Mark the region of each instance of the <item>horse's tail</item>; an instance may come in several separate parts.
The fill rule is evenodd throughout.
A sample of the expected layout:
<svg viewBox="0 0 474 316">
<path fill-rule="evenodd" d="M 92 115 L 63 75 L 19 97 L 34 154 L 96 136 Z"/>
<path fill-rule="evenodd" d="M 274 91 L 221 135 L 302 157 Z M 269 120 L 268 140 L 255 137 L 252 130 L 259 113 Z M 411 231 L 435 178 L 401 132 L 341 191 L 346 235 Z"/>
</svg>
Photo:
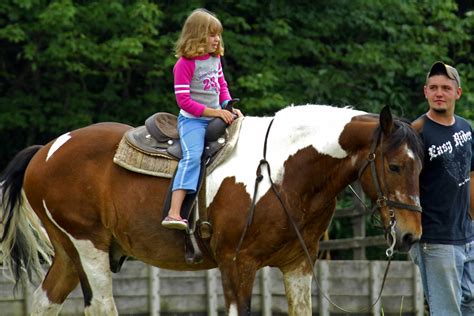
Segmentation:
<svg viewBox="0 0 474 316">
<path fill-rule="evenodd" d="M 32 209 L 22 189 L 25 172 L 28 165 L 32 158 L 42 146 L 40 145 L 35 145 L 24 149 L 18 153 L 8 165 L 0 177 L 0 203 L 2 215 L 1 222 L 1 227 L 3 230 L 0 240 L 3 254 L 3 263 L 8 269 L 15 282 L 15 289 L 19 283 L 27 277 L 32 283 L 35 276 L 40 277 L 44 274 L 41 265 L 42 260 L 49 262 L 53 252 L 51 244 L 38 218 Z"/>
</svg>

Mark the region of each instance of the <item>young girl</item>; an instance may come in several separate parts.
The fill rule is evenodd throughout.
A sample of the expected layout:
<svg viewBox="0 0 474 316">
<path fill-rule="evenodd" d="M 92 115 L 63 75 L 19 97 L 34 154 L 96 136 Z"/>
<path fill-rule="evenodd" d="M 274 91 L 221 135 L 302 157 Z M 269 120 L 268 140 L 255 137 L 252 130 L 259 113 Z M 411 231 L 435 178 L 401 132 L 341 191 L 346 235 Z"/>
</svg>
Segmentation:
<svg viewBox="0 0 474 316">
<path fill-rule="evenodd" d="M 162 225 L 169 228 L 184 230 L 188 228 L 187 220 L 180 217 L 181 207 L 187 193 L 196 192 L 200 170 L 200 162 L 204 147 L 206 127 L 213 117 L 219 117 L 229 124 L 233 122 L 233 113 L 223 109 L 231 98 L 223 72 L 220 57 L 225 53 L 221 36 L 223 29 L 221 23 L 214 14 L 204 9 L 196 9 L 188 16 L 176 45 L 176 55 L 179 59 L 174 67 L 174 87 L 177 103 L 181 110 L 178 117 L 178 126 L 183 156 L 179 163 L 173 184 L 170 209 L 167 217 L 162 221 Z M 241 116 L 241 112 L 235 109 L 235 114 Z"/>
</svg>

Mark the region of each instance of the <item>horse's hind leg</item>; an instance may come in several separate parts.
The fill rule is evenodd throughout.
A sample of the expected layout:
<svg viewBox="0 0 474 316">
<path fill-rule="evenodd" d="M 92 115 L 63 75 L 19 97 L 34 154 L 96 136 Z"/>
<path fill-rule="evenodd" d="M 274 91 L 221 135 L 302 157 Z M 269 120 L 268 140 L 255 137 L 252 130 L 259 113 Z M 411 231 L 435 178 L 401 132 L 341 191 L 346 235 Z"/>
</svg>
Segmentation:
<svg viewBox="0 0 474 316">
<path fill-rule="evenodd" d="M 40 286 L 33 294 L 32 311 L 32 315 L 46 315 L 50 316 L 57 315 L 60 311 L 63 303 L 69 294 L 79 284 L 79 277 L 69 257 L 62 252 L 56 252 L 56 253 L 51 266 L 45 278 Z"/>
<path fill-rule="evenodd" d="M 66 253 L 63 248 L 56 250 L 56 255 L 50 268 L 41 286 L 35 291 L 33 299 L 33 308 L 32 315 L 58 315 L 63 303 L 72 290 L 77 286 L 81 279 L 78 275 L 83 275 L 82 281 L 82 288 L 85 301 L 85 315 L 118 315 L 112 293 L 112 281 L 111 272 L 109 266 L 109 258 L 108 253 L 99 250 L 94 247 L 90 241 L 78 240 L 72 240 L 81 260 L 72 260 Z M 79 274 L 78 267 L 81 271 Z"/>
<path fill-rule="evenodd" d="M 51 213 L 43 200 L 45 218 L 41 221 L 46 224 L 49 236 L 54 245 L 55 252 L 60 254 L 67 258 L 63 260 L 69 261 L 69 266 L 74 270 L 81 285 L 84 301 L 86 315 L 118 315 L 113 296 L 112 289 L 112 279 L 108 252 L 100 250 L 89 240 L 85 239 L 76 239 L 62 227 L 52 218 Z M 101 237 L 102 243 L 106 243 L 109 237 L 105 231 L 94 228 L 95 235 Z M 53 280 L 52 283 L 58 282 Z M 92 230 L 93 228 L 86 228 Z"/>
<path fill-rule="evenodd" d="M 73 242 L 80 256 L 81 260 L 82 266 L 89 282 L 90 287 L 92 291 L 92 299 L 89 306 L 86 306 L 85 311 L 85 315 L 118 315 L 118 314 L 113 296 L 112 285 L 112 273 L 110 269 L 109 256 L 108 252 L 103 251 L 96 248 L 91 241 L 85 240 L 74 240 Z"/>
</svg>

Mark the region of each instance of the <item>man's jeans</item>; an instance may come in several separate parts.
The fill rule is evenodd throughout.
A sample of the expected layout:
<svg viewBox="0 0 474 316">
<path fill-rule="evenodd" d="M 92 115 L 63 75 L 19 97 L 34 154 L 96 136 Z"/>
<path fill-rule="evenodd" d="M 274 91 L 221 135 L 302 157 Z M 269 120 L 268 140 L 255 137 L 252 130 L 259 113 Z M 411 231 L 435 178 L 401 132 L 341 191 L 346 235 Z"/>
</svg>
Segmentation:
<svg viewBox="0 0 474 316">
<path fill-rule="evenodd" d="M 411 248 L 409 253 L 414 263 L 418 265 L 422 280 L 424 292 L 429 305 L 431 316 L 446 316 L 467 315 L 474 316 L 474 241 L 463 245 L 452 245 L 419 243 L 415 243 Z"/>
</svg>

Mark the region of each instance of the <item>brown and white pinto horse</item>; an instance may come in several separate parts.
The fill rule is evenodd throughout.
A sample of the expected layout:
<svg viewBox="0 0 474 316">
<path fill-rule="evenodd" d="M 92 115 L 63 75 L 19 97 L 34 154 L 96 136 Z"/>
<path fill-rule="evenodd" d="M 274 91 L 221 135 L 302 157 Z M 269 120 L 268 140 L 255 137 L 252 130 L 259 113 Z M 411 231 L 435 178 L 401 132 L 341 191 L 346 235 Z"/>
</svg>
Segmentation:
<svg viewBox="0 0 474 316">
<path fill-rule="evenodd" d="M 54 249 L 51 266 L 41 285 L 34 293 L 33 315 L 56 315 L 70 292 L 80 283 L 84 295 L 86 315 L 117 315 L 112 292 L 111 272 L 121 256 L 130 256 L 154 266 L 177 270 L 198 270 L 218 267 L 221 272 L 228 315 L 249 315 L 252 287 L 257 270 L 265 266 L 279 267 L 283 274 L 290 315 L 311 315 L 311 267 L 284 210 L 272 189 L 266 171 L 258 189 L 254 217 L 241 246 L 238 259 L 234 260 L 238 243 L 245 225 L 255 186 L 255 171 L 261 159 L 268 125 L 274 119 L 268 135 L 266 158 L 271 167 L 271 175 L 277 191 L 300 232 L 314 263 L 317 257 L 319 239 L 328 226 L 335 210 L 337 194 L 359 177 L 365 192 L 373 199 L 377 199 L 377 191 L 371 176 L 375 173 L 382 192 L 387 199 L 395 201 L 395 206 L 390 207 L 381 202 L 381 217 L 385 226 L 389 225 L 389 212 L 395 217 L 396 249 L 404 251 L 421 236 L 420 213 L 409 209 L 419 205 L 418 178 L 421 167 L 421 150 L 419 138 L 409 124 L 393 119 L 389 109 L 384 109 L 379 116 L 347 108 L 307 105 L 288 107 L 276 113 L 275 117 L 245 117 L 242 124 L 239 141 L 230 158 L 214 170 L 206 179 L 208 214 L 213 226 L 213 234 L 208 242 L 200 241 L 205 249 L 203 263 L 190 265 L 185 262 L 183 232 L 163 228 L 160 224 L 162 217 L 161 210 L 170 180 L 130 172 L 114 164 L 112 160 L 120 138 L 131 126 L 115 123 L 101 123 L 66 133 L 44 146 L 31 146 L 16 155 L 0 180 L 3 184 L 4 248 L 5 262 L 9 264 L 17 281 L 27 271 L 38 270 L 37 253 L 48 254 L 48 240 L 44 238 L 43 227 Z M 374 159 L 374 168 L 367 167 L 368 156 Z M 40 220 L 42 225 L 35 224 L 34 212 Z M 374 155 L 369 153 L 375 139 Z"/>
</svg>

